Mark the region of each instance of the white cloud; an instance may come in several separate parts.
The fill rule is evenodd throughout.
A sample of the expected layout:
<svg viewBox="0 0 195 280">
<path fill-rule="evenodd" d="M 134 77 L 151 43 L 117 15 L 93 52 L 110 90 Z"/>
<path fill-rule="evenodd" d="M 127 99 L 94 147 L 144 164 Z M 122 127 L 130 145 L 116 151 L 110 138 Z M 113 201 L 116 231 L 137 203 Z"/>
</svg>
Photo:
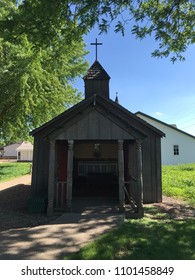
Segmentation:
<svg viewBox="0 0 195 280">
<path fill-rule="evenodd" d="M 155 112 L 155 115 L 160 116 L 162 116 L 164 114 L 160 112 Z"/>
</svg>

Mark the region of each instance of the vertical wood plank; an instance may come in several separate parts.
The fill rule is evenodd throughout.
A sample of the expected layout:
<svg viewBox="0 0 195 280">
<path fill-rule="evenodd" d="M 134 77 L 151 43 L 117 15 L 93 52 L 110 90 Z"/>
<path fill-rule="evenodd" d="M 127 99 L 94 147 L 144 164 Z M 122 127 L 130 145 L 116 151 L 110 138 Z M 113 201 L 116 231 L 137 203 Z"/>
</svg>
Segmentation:
<svg viewBox="0 0 195 280">
<path fill-rule="evenodd" d="M 67 211 L 70 212 L 71 212 L 72 206 L 72 187 L 73 165 L 73 149 L 74 141 L 72 140 L 68 140 L 68 153 L 67 170 L 67 202 Z"/>
<path fill-rule="evenodd" d="M 50 142 L 49 159 L 49 173 L 48 190 L 48 200 L 47 215 L 49 216 L 53 215 L 53 211 L 54 193 L 54 185 L 55 167 L 55 140 L 51 140 Z"/>
<path fill-rule="evenodd" d="M 124 155 L 123 144 L 123 140 L 118 140 L 118 163 L 119 179 L 119 200 L 120 208 L 123 209 L 124 209 L 124 201 L 125 197 L 124 188 Z"/>
<path fill-rule="evenodd" d="M 138 209 L 138 213 L 140 218 L 143 217 L 144 213 L 143 208 L 143 179 L 142 162 L 142 149 L 141 140 L 138 140 L 136 141 L 137 145 L 137 164 L 138 174 L 137 183 L 138 199 L 137 203 Z"/>
</svg>

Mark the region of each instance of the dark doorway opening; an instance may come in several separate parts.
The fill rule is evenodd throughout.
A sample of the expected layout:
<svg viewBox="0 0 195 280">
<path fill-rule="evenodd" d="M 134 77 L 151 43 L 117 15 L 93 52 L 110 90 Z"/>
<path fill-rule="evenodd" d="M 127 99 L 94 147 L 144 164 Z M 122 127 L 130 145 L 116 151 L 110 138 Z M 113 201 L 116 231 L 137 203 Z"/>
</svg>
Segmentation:
<svg viewBox="0 0 195 280">
<path fill-rule="evenodd" d="M 91 160 L 81 161 L 75 160 L 74 163 L 73 196 L 76 197 L 118 197 L 118 186 L 117 165 L 116 161 Z"/>
<path fill-rule="evenodd" d="M 118 181 L 118 164 L 117 141 L 100 140 L 94 141 L 96 140 L 87 141 L 75 141 L 74 148 L 73 185 L 73 197 L 78 197 L 84 198 L 90 197 L 99 198 L 103 197 L 112 198 L 119 198 Z"/>
</svg>

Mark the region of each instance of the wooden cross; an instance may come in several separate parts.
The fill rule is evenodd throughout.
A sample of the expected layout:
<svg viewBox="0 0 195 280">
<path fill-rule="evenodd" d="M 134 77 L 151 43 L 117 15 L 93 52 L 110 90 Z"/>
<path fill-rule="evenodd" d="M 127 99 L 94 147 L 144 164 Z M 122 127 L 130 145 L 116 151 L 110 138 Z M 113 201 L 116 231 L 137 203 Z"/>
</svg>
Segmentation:
<svg viewBox="0 0 195 280">
<path fill-rule="evenodd" d="M 96 39 L 96 42 L 95 43 L 91 43 L 91 45 L 95 45 L 96 47 L 96 61 L 97 59 L 97 47 L 98 45 L 102 45 L 102 43 L 98 43 L 97 41 L 97 37 Z"/>
</svg>

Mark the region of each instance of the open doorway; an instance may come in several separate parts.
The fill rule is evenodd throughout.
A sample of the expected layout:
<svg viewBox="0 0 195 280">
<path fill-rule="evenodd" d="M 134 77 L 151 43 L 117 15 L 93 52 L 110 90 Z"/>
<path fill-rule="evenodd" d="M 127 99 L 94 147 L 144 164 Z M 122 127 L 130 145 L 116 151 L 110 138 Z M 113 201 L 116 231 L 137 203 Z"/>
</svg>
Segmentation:
<svg viewBox="0 0 195 280">
<path fill-rule="evenodd" d="M 73 197 L 80 198 L 94 197 L 95 198 L 118 198 L 118 172 L 117 149 L 117 141 L 76 141 L 74 147 L 74 156 L 73 179 Z"/>
</svg>

